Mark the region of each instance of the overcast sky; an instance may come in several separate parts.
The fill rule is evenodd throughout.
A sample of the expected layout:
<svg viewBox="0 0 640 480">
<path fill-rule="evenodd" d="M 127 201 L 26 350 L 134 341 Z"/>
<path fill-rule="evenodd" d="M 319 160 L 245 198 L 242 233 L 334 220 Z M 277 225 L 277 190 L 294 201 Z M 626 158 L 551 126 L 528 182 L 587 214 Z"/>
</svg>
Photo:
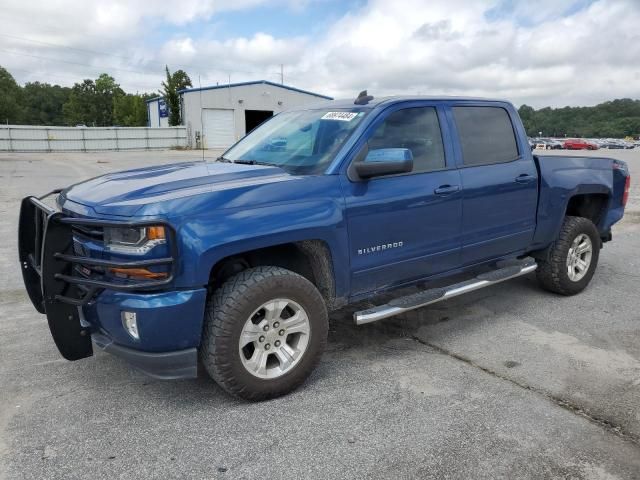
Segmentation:
<svg viewBox="0 0 640 480">
<path fill-rule="evenodd" d="M 111 73 L 126 91 L 155 92 L 160 88 L 164 66 L 185 69 L 197 87 L 199 75 L 201 85 L 262 79 L 280 82 L 280 64 L 284 64 L 284 83 L 336 97 L 354 97 L 362 88 L 377 96 L 392 94 L 474 95 L 506 98 L 518 105 L 525 103 L 535 106 L 592 105 L 609 99 L 625 97 L 640 98 L 640 0 L 219 0 L 0 0 L 0 64 L 9 70 L 20 83 L 37 80 L 69 86 L 83 78 L 94 78 L 101 72 Z"/>
</svg>

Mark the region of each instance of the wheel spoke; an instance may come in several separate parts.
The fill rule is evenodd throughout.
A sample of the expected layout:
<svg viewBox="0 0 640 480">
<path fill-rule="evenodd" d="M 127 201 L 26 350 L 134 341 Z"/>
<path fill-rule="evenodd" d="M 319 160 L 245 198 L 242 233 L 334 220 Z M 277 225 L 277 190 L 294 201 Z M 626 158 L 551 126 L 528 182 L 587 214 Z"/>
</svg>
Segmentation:
<svg viewBox="0 0 640 480">
<path fill-rule="evenodd" d="M 266 365 L 268 356 L 268 352 L 265 351 L 259 348 L 256 348 L 253 353 L 252 357 L 246 362 L 246 366 L 251 370 L 257 374 L 262 375 L 266 375 Z"/>
<path fill-rule="evenodd" d="M 285 300 L 276 300 L 271 302 L 270 302 L 264 306 L 265 312 L 265 319 L 269 322 L 274 321 L 272 320 L 280 319 L 283 311 L 287 306 L 289 302 Z"/>
<path fill-rule="evenodd" d="M 587 268 L 588 267 L 588 263 L 585 261 L 581 259 L 576 259 L 576 266 L 578 270 L 580 273 L 584 272 Z"/>
<path fill-rule="evenodd" d="M 279 361 L 281 370 L 286 370 L 291 365 L 294 360 L 294 351 L 285 343 L 279 349 L 274 352 Z"/>
<path fill-rule="evenodd" d="M 249 322 L 243 329 L 240 340 L 240 346 L 243 347 L 248 344 L 257 341 L 262 333 L 262 322 L 258 325 Z"/>
<path fill-rule="evenodd" d="M 306 314 L 298 310 L 292 317 L 282 321 L 282 325 L 284 328 L 287 334 L 300 333 L 308 333 L 309 329 L 308 320 Z"/>
<path fill-rule="evenodd" d="M 583 241 L 583 242 L 579 244 L 575 251 L 576 254 L 580 255 L 585 253 L 591 251 L 591 246 L 589 242 L 585 241 Z"/>
</svg>

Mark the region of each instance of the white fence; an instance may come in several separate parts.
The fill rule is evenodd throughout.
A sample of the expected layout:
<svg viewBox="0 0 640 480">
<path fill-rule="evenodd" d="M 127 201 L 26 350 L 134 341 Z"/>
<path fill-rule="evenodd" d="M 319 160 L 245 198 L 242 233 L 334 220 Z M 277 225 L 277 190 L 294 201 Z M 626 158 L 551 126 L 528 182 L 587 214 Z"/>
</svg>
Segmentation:
<svg viewBox="0 0 640 480">
<path fill-rule="evenodd" d="M 165 149 L 173 147 L 187 147 L 187 136 L 186 127 L 181 126 L 177 127 L 156 128 L 142 127 L 53 127 L 31 126 L 9 126 L 0 126 L 0 151 L 24 152 L 39 151 L 46 152 L 67 151 L 85 151 L 156 149 Z"/>
</svg>

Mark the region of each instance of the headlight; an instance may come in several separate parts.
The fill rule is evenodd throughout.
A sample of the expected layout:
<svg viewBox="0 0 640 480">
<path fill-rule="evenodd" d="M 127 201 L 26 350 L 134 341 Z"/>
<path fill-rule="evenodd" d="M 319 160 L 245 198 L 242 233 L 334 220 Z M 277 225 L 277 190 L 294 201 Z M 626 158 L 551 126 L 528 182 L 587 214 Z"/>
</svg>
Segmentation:
<svg viewBox="0 0 640 480">
<path fill-rule="evenodd" d="M 104 239 L 105 245 L 110 251 L 128 254 L 145 254 L 157 245 L 166 244 L 166 236 L 165 227 L 161 226 L 149 226 L 145 227 L 104 227 Z"/>
</svg>

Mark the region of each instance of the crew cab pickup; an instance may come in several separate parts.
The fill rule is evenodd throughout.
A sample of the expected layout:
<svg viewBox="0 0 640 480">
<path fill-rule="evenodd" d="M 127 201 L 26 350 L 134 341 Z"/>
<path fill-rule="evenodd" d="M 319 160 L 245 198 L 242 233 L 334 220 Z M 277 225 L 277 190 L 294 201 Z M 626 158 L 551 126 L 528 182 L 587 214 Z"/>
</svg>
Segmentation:
<svg viewBox="0 0 640 480">
<path fill-rule="evenodd" d="M 327 340 L 328 312 L 364 300 L 377 306 L 355 312 L 355 323 L 363 325 L 534 271 L 543 288 L 567 296 L 583 291 L 593 276 L 602 244 L 612 239 L 611 226 L 622 218 L 631 180 L 625 162 L 611 159 L 532 155 L 519 115 L 509 102 L 468 98 L 399 97 L 375 99 L 364 92 L 354 101 L 335 101 L 280 113 L 251 132 L 214 161 L 180 163 L 107 174 L 40 197 L 26 197 L 22 202 L 19 229 L 20 262 L 26 289 L 36 309 L 46 315 L 52 336 L 63 357 L 74 361 L 92 355 L 94 346 L 120 357 L 153 377 L 167 379 L 196 377 L 199 363 L 226 391 L 246 399 L 257 400 L 284 394 L 303 382 L 318 362 Z M 380 293 L 411 286 L 389 303 L 376 302 Z"/>
</svg>

